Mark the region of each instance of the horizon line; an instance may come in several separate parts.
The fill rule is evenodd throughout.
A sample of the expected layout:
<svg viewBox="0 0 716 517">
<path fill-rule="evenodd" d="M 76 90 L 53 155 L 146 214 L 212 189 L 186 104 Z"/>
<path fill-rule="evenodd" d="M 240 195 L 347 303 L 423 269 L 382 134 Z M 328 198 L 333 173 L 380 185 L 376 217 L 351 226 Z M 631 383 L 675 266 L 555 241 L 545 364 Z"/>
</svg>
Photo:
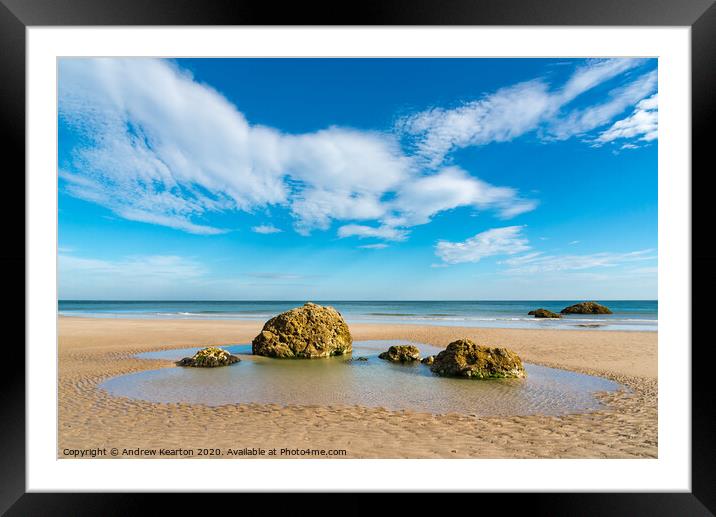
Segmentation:
<svg viewBox="0 0 716 517">
<path fill-rule="evenodd" d="M 312 300 L 326 302 L 502 302 L 569 301 L 585 300 L 590 301 L 658 301 L 658 298 L 595 298 L 584 297 L 582 298 L 561 298 L 547 299 L 543 298 L 523 299 L 332 299 L 328 298 L 324 299 L 213 299 L 58 299 L 58 302 L 162 302 L 224 302 L 228 303 L 237 302 L 301 302 L 305 303 Z"/>
</svg>

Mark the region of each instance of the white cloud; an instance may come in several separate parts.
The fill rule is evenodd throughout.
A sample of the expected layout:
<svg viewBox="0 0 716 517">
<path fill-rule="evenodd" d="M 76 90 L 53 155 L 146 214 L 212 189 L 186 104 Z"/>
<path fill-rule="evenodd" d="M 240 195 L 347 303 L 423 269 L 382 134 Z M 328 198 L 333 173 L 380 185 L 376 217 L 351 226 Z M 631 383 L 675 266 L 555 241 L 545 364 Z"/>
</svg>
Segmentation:
<svg viewBox="0 0 716 517">
<path fill-rule="evenodd" d="M 546 255 L 541 252 L 536 252 L 525 255 L 504 260 L 502 263 L 510 266 L 505 272 L 516 274 L 531 274 L 583 270 L 606 267 L 615 267 L 626 263 L 640 261 L 657 259 L 651 249 L 623 253 L 604 252 L 584 255 Z"/>
<path fill-rule="evenodd" d="M 435 252 L 445 263 L 452 264 L 470 262 L 478 262 L 484 258 L 497 255 L 511 255 L 529 250 L 528 241 L 522 234 L 522 226 L 512 226 L 508 227 L 491 229 L 480 233 L 462 242 L 439 241 L 436 246 Z"/>
<path fill-rule="evenodd" d="M 558 95 L 558 104 L 566 104 L 583 93 L 625 72 L 642 64 L 644 60 L 638 59 L 606 59 L 604 60 L 594 60 L 577 69 L 567 82 Z"/>
<path fill-rule="evenodd" d="M 414 158 L 404 153 L 394 135 L 334 127 L 311 133 L 290 135 L 268 127 L 251 125 L 237 108 L 213 88 L 197 82 L 189 73 L 161 59 L 83 59 L 61 59 L 59 66 L 59 115 L 79 136 L 79 143 L 60 173 L 69 194 L 110 208 L 115 214 L 126 219 L 167 226 L 192 233 L 210 234 L 226 232 L 205 222 L 211 212 L 238 210 L 252 212 L 271 205 L 287 208 L 294 217 L 296 230 L 305 235 L 316 229 L 328 229 L 334 221 L 381 223 L 380 230 L 372 231 L 376 237 L 391 239 L 407 233 L 408 220 L 427 222 L 436 212 L 464 205 L 496 210 L 506 218 L 534 208 L 534 202 L 522 200 L 515 189 L 492 186 L 464 173 L 461 181 L 471 189 L 474 198 L 456 202 L 450 189 L 444 190 L 445 200 L 433 196 L 429 210 L 414 206 L 421 198 L 420 185 L 430 181 L 430 175 L 420 169 Z M 439 173 L 434 182 L 443 183 L 448 177 Z M 406 224 L 384 222 L 402 217 Z"/>
<path fill-rule="evenodd" d="M 409 181 L 411 173 L 411 161 L 402 152 L 392 136 L 378 133 L 358 131 L 333 127 L 313 134 L 283 137 L 282 146 L 287 170 L 292 178 L 300 183 L 294 194 L 291 204 L 291 210 L 297 221 L 297 229 L 303 233 L 307 233 L 314 229 L 327 229 L 333 220 L 377 220 L 386 213 L 386 206 L 380 201 L 383 194 L 393 190 L 403 183 Z"/>
<path fill-rule="evenodd" d="M 464 206 L 470 206 L 480 209 L 494 209 L 506 219 L 536 208 L 536 202 L 521 199 L 516 190 L 505 187 L 496 187 L 471 176 L 458 167 L 447 167 L 434 174 L 418 178 L 402 187 L 392 205 L 397 214 L 386 219 L 386 223 L 410 226 L 427 223 L 434 215 L 440 212 Z"/>
<path fill-rule="evenodd" d="M 631 114 L 627 117 L 616 122 L 609 128 L 601 133 L 595 140 L 595 145 L 601 145 L 619 139 L 636 139 L 647 142 L 657 139 L 658 133 L 658 94 L 655 94 L 650 97 L 639 102 Z M 622 149 L 631 149 L 639 147 L 632 143 L 626 143 L 621 146 Z"/>
<path fill-rule="evenodd" d="M 389 247 L 387 244 L 383 243 L 374 243 L 376 244 L 371 244 L 358 246 L 359 248 L 364 249 L 384 249 Z"/>
<path fill-rule="evenodd" d="M 557 139 L 562 140 L 578 135 L 582 135 L 594 129 L 609 123 L 612 119 L 654 92 L 657 87 L 657 74 L 655 70 L 644 74 L 625 86 L 612 90 L 609 94 L 609 101 L 571 112 L 568 116 L 555 120 L 548 129 L 549 134 Z"/>
<path fill-rule="evenodd" d="M 75 196 L 105 205 L 124 218 L 169 226 L 195 233 L 210 233 L 219 230 L 193 223 L 192 219 L 208 211 L 249 208 L 286 201 L 287 190 L 282 179 L 283 171 L 274 157 L 279 135 L 272 130 L 251 128 L 241 113 L 219 93 L 207 86 L 196 83 L 189 75 L 164 61 L 148 59 L 62 59 L 59 65 L 59 112 L 61 117 L 80 132 L 85 144 L 75 149 L 71 168 L 63 176 L 69 183 L 68 191 Z"/>
<path fill-rule="evenodd" d="M 284 231 L 270 224 L 266 224 L 264 225 L 260 225 L 252 227 L 252 231 L 256 233 L 263 234 L 270 234 L 279 233 Z"/>
<path fill-rule="evenodd" d="M 362 225 L 351 224 L 342 226 L 338 230 L 338 236 L 341 238 L 356 236 L 360 238 L 376 238 L 393 241 L 401 241 L 406 239 L 408 234 L 408 230 L 387 226 L 373 227 Z"/>
<path fill-rule="evenodd" d="M 380 219 L 381 225 L 377 227 L 353 224 L 340 227 L 338 231 L 339 237 L 357 236 L 361 238 L 371 237 L 389 240 L 404 240 L 409 232 L 405 228 L 428 223 L 439 213 L 462 207 L 471 207 L 475 209 L 495 211 L 499 217 L 507 219 L 534 209 L 537 205 L 536 201 L 521 198 L 516 190 L 508 187 L 497 187 L 472 176 L 459 167 L 452 166 L 444 168 L 432 174 L 417 177 L 399 187 L 393 199 L 382 204 L 385 213 Z"/>
<path fill-rule="evenodd" d="M 413 137 L 416 150 L 428 167 L 438 167 L 444 162 L 447 155 L 454 149 L 512 140 L 545 125 L 551 126 L 548 132 L 549 138 L 564 139 L 607 122 L 626 108 L 629 102 L 634 103 L 650 93 L 651 82 L 656 80 L 655 73 L 646 74 L 626 88 L 612 91 L 610 102 L 581 110 L 577 110 L 562 118 L 560 110 L 582 94 L 607 81 L 644 63 L 643 59 L 608 59 L 591 61 L 576 70 L 562 88 L 551 88 L 544 80 L 536 79 L 500 89 L 479 99 L 452 109 L 434 108 L 402 118 L 397 124 L 397 128 L 404 133 Z"/>
<path fill-rule="evenodd" d="M 454 109 L 435 108 L 407 117 L 399 122 L 400 128 L 410 134 L 418 135 L 417 152 L 426 159 L 429 166 L 435 167 L 440 165 L 448 153 L 455 148 L 486 144 L 490 142 L 502 142 L 511 140 L 535 128 L 551 105 L 546 83 L 539 81 L 531 81 L 502 89 L 478 101 L 474 101 Z"/>
</svg>

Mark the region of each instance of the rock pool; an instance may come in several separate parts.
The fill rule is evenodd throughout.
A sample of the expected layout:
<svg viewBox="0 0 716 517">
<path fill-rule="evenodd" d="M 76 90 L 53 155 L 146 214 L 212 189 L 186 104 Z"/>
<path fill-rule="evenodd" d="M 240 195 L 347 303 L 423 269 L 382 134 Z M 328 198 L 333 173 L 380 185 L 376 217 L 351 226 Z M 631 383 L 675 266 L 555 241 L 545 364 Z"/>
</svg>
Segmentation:
<svg viewBox="0 0 716 517">
<path fill-rule="evenodd" d="M 623 387 L 618 383 L 598 377 L 525 363 L 526 379 L 469 380 L 438 377 L 424 364 L 397 364 L 379 359 L 378 354 L 397 344 L 414 344 L 419 348 L 423 357 L 435 354 L 442 349 L 428 345 L 396 340 L 354 342 L 352 355 L 318 359 L 275 359 L 251 355 L 251 345 L 222 346 L 242 361 L 230 366 L 215 368 L 164 368 L 139 372 L 110 378 L 99 385 L 111 395 L 154 402 L 203 404 L 212 406 L 241 403 L 269 403 L 283 405 L 354 405 L 440 414 L 455 413 L 483 416 L 529 415 L 533 414 L 556 415 L 594 411 L 603 407 L 595 396 L 596 392 L 617 390 Z M 137 358 L 175 360 L 194 354 L 200 347 L 137 354 Z M 360 361 L 352 360 L 359 357 L 368 358 Z"/>
</svg>

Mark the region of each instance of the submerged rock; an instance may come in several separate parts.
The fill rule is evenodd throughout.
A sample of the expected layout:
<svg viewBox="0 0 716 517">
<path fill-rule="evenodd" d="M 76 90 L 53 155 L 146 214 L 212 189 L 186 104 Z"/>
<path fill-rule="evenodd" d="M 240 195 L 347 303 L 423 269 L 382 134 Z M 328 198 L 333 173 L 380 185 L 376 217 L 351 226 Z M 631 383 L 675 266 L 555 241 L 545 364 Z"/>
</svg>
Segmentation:
<svg viewBox="0 0 716 517">
<path fill-rule="evenodd" d="M 252 340 L 252 352 L 256 355 L 280 358 L 319 358 L 345 354 L 352 351 L 352 338 L 348 327 L 340 313 L 332 307 L 322 306 L 309 302 L 303 306 L 289 310 L 267 321 L 260 334 Z"/>
<path fill-rule="evenodd" d="M 227 366 L 241 361 L 239 358 L 231 354 L 225 350 L 217 347 L 207 347 L 198 351 L 194 356 L 184 358 L 176 363 L 178 366 L 193 367 L 212 367 Z"/>
<path fill-rule="evenodd" d="M 561 318 L 561 315 L 545 309 L 539 307 L 539 309 L 531 311 L 527 314 L 533 316 L 536 318 Z"/>
<path fill-rule="evenodd" d="M 368 358 L 363 356 L 359 356 L 359 357 L 352 358 L 347 360 L 347 362 L 363 362 L 368 361 Z"/>
<path fill-rule="evenodd" d="M 435 356 L 431 355 L 422 359 L 421 362 L 422 364 L 431 365 L 434 363 Z"/>
<path fill-rule="evenodd" d="M 595 302 L 591 301 L 581 302 L 565 308 L 560 312 L 563 314 L 612 314 L 611 310 L 605 306 Z"/>
<path fill-rule="evenodd" d="M 451 343 L 435 357 L 434 362 L 430 367 L 432 372 L 440 376 L 461 377 L 476 379 L 503 378 L 523 378 L 526 374 L 520 358 L 517 354 L 505 348 L 495 348 L 478 345 L 468 339 L 461 339 Z"/>
<path fill-rule="evenodd" d="M 397 346 L 391 346 L 388 351 L 384 352 L 379 355 L 379 358 L 382 359 L 394 362 L 411 362 L 420 360 L 420 351 L 416 346 L 410 345 L 399 345 Z"/>
</svg>

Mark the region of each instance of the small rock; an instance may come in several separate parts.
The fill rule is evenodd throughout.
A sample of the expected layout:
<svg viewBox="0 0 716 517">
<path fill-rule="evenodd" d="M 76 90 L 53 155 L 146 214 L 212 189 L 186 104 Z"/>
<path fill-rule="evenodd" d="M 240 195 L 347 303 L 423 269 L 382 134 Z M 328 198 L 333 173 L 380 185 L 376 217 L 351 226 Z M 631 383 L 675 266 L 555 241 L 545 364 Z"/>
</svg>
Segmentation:
<svg viewBox="0 0 716 517">
<path fill-rule="evenodd" d="M 216 347 L 207 347 L 198 351 L 194 356 L 184 358 L 176 363 L 178 366 L 191 367 L 214 367 L 227 366 L 241 361 L 239 358 L 220 348 Z"/>
<path fill-rule="evenodd" d="M 384 352 L 379 355 L 379 358 L 382 359 L 394 362 L 411 362 L 420 360 L 420 353 L 418 348 L 412 345 L 399 345 L 397 346 L 391 346 L 388 351 Z"/>
<path fill-rule="evenodd" d="M 436 356 L 430 355 L 432 356 L 428 356 L 421 360 L 421 362 L 422 364 L 431 365 L 434 363 L 435 357 Z"/>
</svg>

